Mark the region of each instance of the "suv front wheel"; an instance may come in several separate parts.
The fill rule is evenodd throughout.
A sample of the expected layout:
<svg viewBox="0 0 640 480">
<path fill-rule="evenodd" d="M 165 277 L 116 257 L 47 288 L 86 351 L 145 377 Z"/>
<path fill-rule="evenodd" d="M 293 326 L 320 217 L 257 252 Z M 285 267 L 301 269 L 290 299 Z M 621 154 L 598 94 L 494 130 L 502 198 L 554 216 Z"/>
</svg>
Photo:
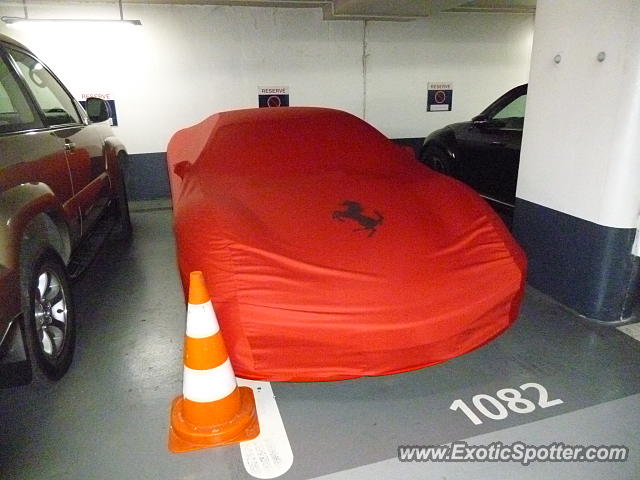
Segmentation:
<svg viewBox="0 0 640 480">
<path fill-rule="evenodd" d="M 58 255 L 51 250 L 45 249 L 23 259 L 21 279 L 23 314 L 23 329 L 25 342 L 34 380 L 45 379 L 58 380 L 67 372 L 72 360 L 75 344 L 75 315 L 68 278 L 65 267 Z"/>
</svg>

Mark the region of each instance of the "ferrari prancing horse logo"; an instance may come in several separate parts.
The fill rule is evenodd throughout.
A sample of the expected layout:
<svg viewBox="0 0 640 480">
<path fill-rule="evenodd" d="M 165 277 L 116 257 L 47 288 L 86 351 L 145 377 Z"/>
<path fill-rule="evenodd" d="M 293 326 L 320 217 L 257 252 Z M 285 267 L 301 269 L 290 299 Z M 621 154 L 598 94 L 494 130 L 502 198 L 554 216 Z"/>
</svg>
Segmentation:
<svg viewBox="0 0 640 480">
<path fill-rule="evenodd" d="M 352 231 L 369 231 L 368 237 L 371 237 L 375 233 L 377 228 L 383 221 L 384 216 L 375 210 L 373 211 L 377 218 L 370 217 L 363 214 L 363 208 L 360 203 L 353 201 L 344 201 L 341 205 L 345 207 L 345 210 L 337 210 L 333 212 L 332 217 L 334 219 L 343 222 L 347 219 L 351 219 L 359 223 L 362 228 L 355 229 Z"/>
</svg>

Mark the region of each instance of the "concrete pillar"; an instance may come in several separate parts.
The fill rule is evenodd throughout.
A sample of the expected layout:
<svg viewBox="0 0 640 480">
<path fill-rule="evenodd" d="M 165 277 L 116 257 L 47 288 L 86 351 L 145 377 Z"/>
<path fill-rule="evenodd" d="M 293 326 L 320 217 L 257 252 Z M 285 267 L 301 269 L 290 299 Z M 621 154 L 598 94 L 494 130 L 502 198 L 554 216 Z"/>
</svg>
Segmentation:
<svg viewBox="0 0 640 480">
<path fill-rule="evenodd" d="M 640 0 L 538 0 L 537 6 L 526 119 L 524 128 L 514 221 L 514 233 L 529 256 L 529 283 L 586 317 L 607 322 L 616 322 L 629 317 L 634 300 L 638 295 L 638 251 L 633 252 L 640 211 L 640 27 Z"/>
</svg>

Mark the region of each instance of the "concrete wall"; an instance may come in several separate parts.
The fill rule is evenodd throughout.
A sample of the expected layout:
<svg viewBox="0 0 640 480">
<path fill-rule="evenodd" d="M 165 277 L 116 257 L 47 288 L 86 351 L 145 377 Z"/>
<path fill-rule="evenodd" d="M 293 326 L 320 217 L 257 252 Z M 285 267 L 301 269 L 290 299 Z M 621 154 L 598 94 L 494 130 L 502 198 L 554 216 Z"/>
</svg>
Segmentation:
<svg viewBox="0 0 640 480">
<path fill-rule="evenodd" d="M 41 25 L 19 30 L 0 24 L 0 32 L 11 35 L 29 46 L 54 70 L 78 97 L 84 93 L 109 93 L 116 101 L 119 124 L 117 132 L 133 154 L 163 152 L 172 133 L 219 110 L 257 106 L 257 85 L 289 85 L 292 105 L 324 105 L 346 110 L 365 118 L 390 137 L 422 137 L 445 124 L 470 118 L 510 87 L 527 81 L 534 19 L 528 15 L 443 14 L 427 20 L 404 23 L 338 21 L 323 21 L 320 9 L 283 9 L 211 6 L 125 5 L 125 17 L 142 19 L 143 27 L 95 26 L 47 27 Z M 52 2 L 28 6 L 30 17 L 118 18 L 116 4 L 88 4 L 81 2 Z M 426 113 L 426 85 L 428 81 L 450 81 L 454 82 L 453 112 Z M 21 2 L 2 2 L 0 15 L 23 16 Z"/>
</svg>

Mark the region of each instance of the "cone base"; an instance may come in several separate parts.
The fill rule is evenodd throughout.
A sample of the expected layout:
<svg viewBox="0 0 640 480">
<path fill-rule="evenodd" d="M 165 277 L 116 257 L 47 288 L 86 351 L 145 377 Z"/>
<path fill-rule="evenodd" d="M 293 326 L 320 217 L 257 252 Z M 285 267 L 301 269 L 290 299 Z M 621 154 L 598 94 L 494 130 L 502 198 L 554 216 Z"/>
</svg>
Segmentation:
<svg viewBox="0 0 640 480">
<path fill-rule="evenodd" d="M 250 387 L 238 387 L 241 400 L 241 406 L 235 417 L 225 423 L 213 426 L 200 426 L 191 424 L 184 419 L 182 413 L 183 396 L 176 397 L 172 403 L 168 448 L 171 452 L 178 453 L 231 444 L 253 439 L 260 433 L 253 392 Z"/>
</svg>

